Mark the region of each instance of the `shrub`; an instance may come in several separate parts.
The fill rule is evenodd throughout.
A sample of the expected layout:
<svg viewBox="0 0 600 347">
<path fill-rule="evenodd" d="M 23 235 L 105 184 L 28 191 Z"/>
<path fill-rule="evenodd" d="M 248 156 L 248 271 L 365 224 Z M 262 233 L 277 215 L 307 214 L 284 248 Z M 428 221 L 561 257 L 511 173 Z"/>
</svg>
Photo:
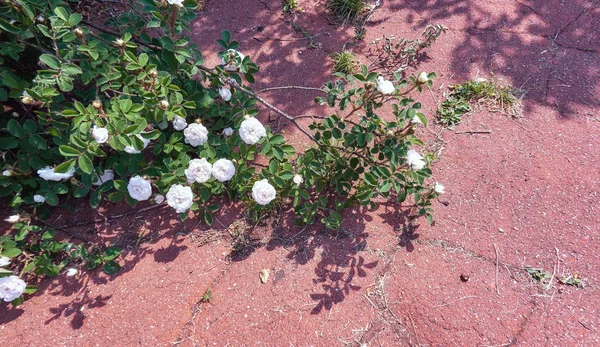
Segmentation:
<svg viewBox="0 0 600 347">
<path fill-rule="evenodd" d="M 252 201 L 253 208 L 290 202 L 295 208 L 299 223 L 310 224 L 319 216 L 327 228 L 340 228 L 342 209 L 356 204 L 371 205 L 378 196 L 393 197 L 401 203 L 411 195 L 419 214 L 433 221 L 429 200 L 440 193 L 425 184 L 431 173 L 426 160 L 413 149 L 423 143 L 413 134 L 416 123 L 427 123 L 419 104 L 405 95 L 424 84 L 414 78 L 391 82 L 364 67 L 358 74 L 336 73 L 337 80 L 327 83 L 322 90 L 327 96 L 316 100 L 337 109 L 336 113 L 310 126 L 312 133 L 299 125 L 296 120 L 256 95 L 249 87 L 259 69 L 250 58 L 239 51 L 239 45 L 225 30 L 218 41 L 222 64 L 213 68 L 204 67 L 200 51 L 185 34 L 197 4 L 192 1 L 128 1 L 126 9 L 119 18 L 109 20 L 107 29 L 86 21 L 63 1 L 21 0 L 0 5 L 0 23 L 3 48 L 0 52 L 0 99 L 8 112 L 0 121 L 3 174 L 0 178 L 0 196 L 9 199 L 9 204 L 21 214 L 9 221 L 15 223 L 35 217 L 47 218 L 52 208 L 68 197 L 89 199 L 91 206 L 96 209 L 103 200 L 136 204 L 140 201 L 166 202 L 184 219 L 192 215 L 212 225 L 212 213 L 219 209 L 212 198 L 225 195 L 234 200 Z M 90 268 L 103 264 L 106 272 L 118 271 L 115 248 L 102 251 L 53 240 L 34 234 L 28 223 L 15 224 L 16 232 L 2 239 L 0 255 L 11 258 L 10 270 L 1 272 L 0 276 L 28 273 L 29 259 L 16 250 L 39 250 L 38 256 L 48 258 L 47 267 L 36 261 L 35 275 L 54 275 L 75 258 L 86 260 Z M 292 160 L 297 153 L 282 135 L 274 134 L 257 120 L 259 102 L 287 118 L 314 142 L 315 146 Z M 388 121 L 376 112 L 386 103 L 392 103 L 394 120 Z M 254 163 L 258 156 L 264 156 L 269 164 L 260 170 Z M 54 252 L 39 246 L 40 242 L 59 242 Z M 21 238 L 24 228 L 28 229 L 28 237 Z"/>
</svg>

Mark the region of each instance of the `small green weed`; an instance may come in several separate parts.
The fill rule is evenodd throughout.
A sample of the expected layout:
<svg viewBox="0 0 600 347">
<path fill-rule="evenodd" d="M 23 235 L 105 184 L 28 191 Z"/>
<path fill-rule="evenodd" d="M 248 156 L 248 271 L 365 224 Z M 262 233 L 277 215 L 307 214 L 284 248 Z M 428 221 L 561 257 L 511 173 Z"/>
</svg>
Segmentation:
<svg viewBox="0 0 600 347">
<path fill-rule="evenodd" d="M 356 72 L 356 69 L 359 63 L 357 58 L 352 52 L 348 51 L 343 51 L 339 52 L 335 52 L 330 56 L 334 64 L 334 72 L 338 72 L 346 74 L 350 74 Z"/>
<path fill-rule="evenodd" d="M 339 21 L 344 24 L 353 23 L 358 19 L 362 12 L 367 6 L 367 0 L 327 0 L 325 4 L 326 9 Z"/>
<path fill-rule="evenodd" d="M 198 302 L 199 303 L 210 303 L 212 298 L 212 293 L 210 289 L 207 289 L 203 295 L 201 297 Z"/>
<path fill-rule="evenodd" d="M 532 278 L 538 281 L 543 283 L 547 280 L 549 280 L 552 276 L 550 273 L 541 268 L 525 268 L 526 271 L 530 274 Z"/>
<path fill-rule="evenodd" d="M 573 274 L 575 275 L 569 275 L 559 278 L 559 282 L 563 284 L 568 285 L 574 286 L 579 288 L 583 288 L 584 287 L 584 283 L 582 279 L 581 278 L 580 279 L 578 274 Z"/>
<path fill-rule="evenodd" d="M 482 81 L 468 81 L 458 85 L 454 85 L 450 87 L 451 91 L 445 100 L 440 104 L 438 111 L 438 116 L 442 124 L 450 127 L 460 123 L 462 116 L 472 110 L 470 103 L 474 101 L 484 104 L 490 111 L 501 112 L 512 116 L 516 116 L 520 115 L 520 100 L 515 96 L 515 92 L 512 88 L 498 85 L 496 82 L 484 80 Z"/>
<path fill-rule="evenodd" d="M 283 0 L 283 12 L 286 13 L 291 13 L 302 12 L 303 10 L 298 4 L 298 0 Z"/>
</svg>

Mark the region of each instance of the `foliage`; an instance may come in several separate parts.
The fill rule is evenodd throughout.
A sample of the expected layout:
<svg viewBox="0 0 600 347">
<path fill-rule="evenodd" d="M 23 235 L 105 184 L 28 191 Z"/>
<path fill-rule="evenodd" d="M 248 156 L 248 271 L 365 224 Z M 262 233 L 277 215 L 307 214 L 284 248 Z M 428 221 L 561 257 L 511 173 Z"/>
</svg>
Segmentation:
<svg viewBox="0 0 600 347">
<path fill-rule="evenodd" d="M 418 214 L 425 216 L 431 224 L 433 218 L 430 200 L 438 194 L 424 183 L 432 172 L 427 166 L 413 171 L 407 163 L 407 152 L 412 147 L 424 144 L 413 134 L 416 123 L 411 121 L 416 117 L 423 123 L 427 124 L 426 117 L 420 112 L 421 104 L 404 95 L 421 85 L 414 79 L 398 81 L 397 88 L 408 88 L 403 93 L 397 92 L 387 97 L 377 90 L 377 73 L 371 72 L 363 65 L 360 73 L 350 75 L 335 73 L 339 80 L 325 84 L 328 94 L 326 98 L 317 98 L 317 102 L 339 109 L 341 114 L 332 114 L 322 122 L 315 122 L 309 127 L 316 132 L 314 137 L 318 145 L 298 157 L 297 164 L 306 186 L 315 188 L 310 190 L 303 189 L 302 185 L 296 190 L 292 190 L 299 224 L 312 224 L 318 215 L 324 216 L 321 220 L 327 228 L 336 229 L 341 225 L 341 210 L 360 204 L 375 207 L 374 199 L 380 196 L 387 198 L 393 197 L 399 204 L 411 196 Z M 387 103 L 391 103 L 394 119 L 389 122 L 376 112 Z"/>
<path fill-rule="evenodd" d="M 334 64 L 333 70 L 336 72 L 346 74 L 350 74 L 355 73 L 357 69 L 359 64 L 358 59 L 352 52 L 344 50 L 344 51 L 332 53 L 330 56 Z"/>
<path fill-rule="evenodd" d="M 366 0 L 327 0 L 325 4 L 326 9 L 339 21 L 344 24 L 352 23 L 358 19 L 362 12 L 367 6 Z"/>
<path fill-rule="evenodd" d="M 453 126 L 460 123 L 462 115 L 468 113 L 471 109 L 470 102 L 480 102 L 486 104 L 490 110 L 494 110 L 513 115 L 519 114 L 520 102 L 511 88 L 500 86 L 495 81 L 479 80 L 468 81 L 458 85 L 450 86 L 451 92 L 441 104 L 438 109 L 438 116 L 441 123 L 447 126 Z"/>
<path fill-rule="evenodd" d="M 427 25 L 422 34 L 423 40 L 417 39 L 411 40 L 404 38 L 397 38 L 393 35 L 389 36 L 385 35 L 381 38 L 376 39 L 370 44 L 374 46 L 374 51 L 371 55 L 375 55 L 379 66 L 384 67 L 389 73 L 397 73 L 405 71 L 417 58 L 421 54 L 424 49 L 429 47 L 436 42 L 440 35 L 446 32 L 447 28 L 443 25 L 439 24 Z"/>
<path fill-rule="evenodd" d="M 283 11 L 286 13 L 302 12 L 303 11 L 301 7 L 299 6 L 298 1 L 299 0 L 283 0 Z"/>
<path fill-rule="evenodd" d="M 392 94 L 378 87 L 383 77 L 363 66 L 360 73 L 345 69 L 335 74 L 337 79 L 323 86 L 328 97 L 316 100 L 335 109 L 334 114 L 310 126 L 312 134 L 295 123 L 316 145 L 294 159 L 296 152 L 284 137 L 255 121 L 249 135 L 242 135 L 242 123 L 259 114 L 258 101 L 277 111 L 249 89 L 259 69 L 249 57 L 239 52 L 239 45 L 226 30 L 217 41 L 222 64 L 213 68 L 205 67 L 199 48 L 185 35 L 197 4 L 193 1 L 128 1 L 125 12 L 109 20 L 107 29 L 87 22 L 63 1 L 22 0 L 0 4 L 1 49 L 0 54 L 0 100 L 9 112 L 0 119 L 0 148 L 2 152 L 0 194 L 25 218 L 47 218 L 52 207 L 69 200 L 87 198 L 94 209 L 103 201 L 137 203 L 144 200 L 160 202 L 166 194 L 168 203 L 178 211 L 182 220 L 193 216 L 210 225 L 219 206 L 213 198 L 221 196 L 247 201 L 257 217 L 281 204 L 292 203 L 300 224 L 312 224 L 319 218 L 328 229 L 340 228 L 342 209 L 360 204 L 374 207 L 374 200 L 381 196 L 403 202 L 410 197 L 418 213 L 433 222 L 430 200 L 439 193 L 426 185 L 432 171 L 427 167 L 410 168 L 408 150 L 423 143 L 414 135 L 415 117 L 427 125 L 419 103 L 406 96 L 410 92 L 432 84 L 432 80 L 402 79 L 396 73 Z M 118 271 L 117 248 L 100 250 L 55 239 L 52 230 L 41 231 L 26 224 L 16 224 L 16 233 L 4 236 L 3 252 L 8 248 L 21 250 L 15 266 L 39 275 L 54 276 L 71 260 L 86 261 L 90 269 L 102 265 L 107 273 Z M 193 159 L 205 159 L 209 165 L 223 158 L 235 169 L 203 180 L 190 180 L 186 170 Z M 361 10 L 365 3 L 353 1 L 328 1 L 346 17 Z M 389 102 L 395 119 L 387 121 L 379 109 Z M 258 181 L 263 181 L 261 193 L 253 191 Z M 265 167 L 254 164 L 259 158 L 269 164 Z M 346 59 L 346 67 L 355 64 Z M 138 186 L 130 187 L 134 178 Z M 270 193 L 259 198 L 255 194 Z"/>
<path fill-rule="evenodd" d="M 85 262 L 88 269 L 93 269 L 102 265 L 106 274 L 112 274 L 122 269 L 115 259 L 120 255 L 121 251 L 118 247 L 109 247 L 103 251 L 95 247 L 89 247 L 83 244 L 76 244 L 66 240 L 62 240 L 58 238 L 54 229 L 31 225 L 29 221 L 23 221 L 13 225 L 15 232 L 8 235 L 0 236 L 0 256 L 10 258 L 10 269 L 0 267 L 0 278 L 16 274 L 20 277 L 32 278 L 38 276 L 44 276 L 53 277 L 58 276 L 61 271 L 71 263 Z M 32 285 L 28 285 L 25 294 L 36 292 L 37 288 Z M 23 301 L 22 297 L 14 300 L 12 304 L 19 304 Z"/>
</svg>

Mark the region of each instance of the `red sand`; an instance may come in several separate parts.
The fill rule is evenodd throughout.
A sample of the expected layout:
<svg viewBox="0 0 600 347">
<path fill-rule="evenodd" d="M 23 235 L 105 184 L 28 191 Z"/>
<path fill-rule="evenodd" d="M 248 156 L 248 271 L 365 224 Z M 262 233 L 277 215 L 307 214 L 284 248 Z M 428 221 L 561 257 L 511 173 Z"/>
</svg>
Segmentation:
<svg viewBox="0 0 600 347">
<path fill-rule="evenodd" d="M 372 15 L 365 42 L 354 46 L 355 53 L 364 52 L 367 43 L 384 34 L 416 38 L 428 23 L 442 23 L 450 29 L 429 51 L 418 69 L 438 72 L 433 95 L 421 94 L 430 121 L 446 86 L 469 78 L 493 76 L 525 91 L 523 119 L 513 120 L 500 114 L 480 111 L 465 117 L 455 131 L 444 131 L 442 157 L 433 167 L 435 179 L 444 184 L 447 192 L 434 205 L 437 223 L 429 227 L 422 219 L 409 226 L 397 205 L 382 203 L 376 211 L 348 211 L 343 233 L 324 233 L 319 225 L 303 229 L 286 222 L 282 225 L 258 225 L 253 235 L 265 245 L 227 260 L 231 246 L 224 240 L 199 246 L 196 238 L 203 233 L 193 220 L 177 225 L 174 212 L 164 209 L 95 226 L 106 243 L 133 244 L 144 230 L 148 236 L 139 246 L 126 248 L 123 271 L 114 276 L 85 272 L 76 278 L 60 277 L 42 282 L 41 291 L 16 309 L 0 306 L 0 336 L 5 345 L 150 346 L 246 346 L 423 345 L 446 346 L 600 346 L 600 295 L 597 284 L 600 278 L 600 170 L 598 109 L 600 105 L 600 3 L 592 1 L 498 0 L 484 1 L 387 1 Z M 245 54 L 250 54 L 261 68 L 255 88 L 286 85 L 318 86 L 329 79 L 330 65 L 326 54 L 339 50 L 352 39 L 353 30 L 330 25 L 323 15 L 322 3 L 307 0 L 299 2 L 305 9 L 296 22 L 316 36 L 321 48 L 307 49 L 307 41 L 287 23 L 279 0 L 208 2 L 206 11 L 200 13 L 192 29 L 209 66 L 217 64 L 215 40 L 223 29 L 229 29 Z M 323 110 L 312 105 L 312 93 L 283 91 L 264 94 L 269 101 L 293 114 L 316 114 Z M 556 274 L 550 289 L 531 279 L 524 267 L 539 267 Z M 272 115 L 272 128 L 286 132 L 299 147 L 305 142 L 302 135 Z M 585 289 L 556 283 L 559 277 L 570 272 L 585 278 Z M 236 210 L 218 218 L 226 226 L 240 216 Z M 270 269 L 267 284 L 260 283 L 259 270 Z M 212 293 L 211 301 L 197 304 L 208 288 Z M 490 129 L 489 134 L 459 132 Z M 106 215 L 122 212 L 110 207 Z"/>
</svg>

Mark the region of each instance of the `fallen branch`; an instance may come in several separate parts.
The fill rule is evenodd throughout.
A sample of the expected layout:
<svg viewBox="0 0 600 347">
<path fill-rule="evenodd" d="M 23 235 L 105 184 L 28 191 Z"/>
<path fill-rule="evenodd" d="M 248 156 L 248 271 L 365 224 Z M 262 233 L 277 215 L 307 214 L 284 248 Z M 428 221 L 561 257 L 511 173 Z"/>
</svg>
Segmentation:
<svg viewBox="0 0 600 347">
<path fill-rule="evenodd" d="M 552 283 L 557 271 L 557 267 L 559 266 L 560 257 L 559 256 L 559 252 L 558 248 L 555 247 L 556 257 L 557 258 L 556 262 L 554 266 L 553 272 L 548 284 L 546 287 L 546 290 L 550 289 L 552 285 Z"/>
<path fill-rule="evenodd" d="M 279 87 L 271 87 L 260 90 L 254 93 L 259 94 L 268 91 L 279 90 L 290 89 L 309 90 L 319 91 L 325 93 L 327 92 L 320 88 L 311 87 L 293 86 L 283 86 Z"/>
<path fill-rule="evenodd" d="M 472 130 L 470 131 L 463 131 L 455 132 L 455 134 L 489 134 L 493 132 L 490 130 Z"/>
<path fill-rule="evenodd" d="M 499 296 L 500 293 L 499 291 L 498 280 L 498 273 L 499 259 L 499 255 L 497 247 L 494 243 L 493 245 L 495 250 L 496 257 L 495 272 L 495 284 L 496 292 Z"/>
</svg>

